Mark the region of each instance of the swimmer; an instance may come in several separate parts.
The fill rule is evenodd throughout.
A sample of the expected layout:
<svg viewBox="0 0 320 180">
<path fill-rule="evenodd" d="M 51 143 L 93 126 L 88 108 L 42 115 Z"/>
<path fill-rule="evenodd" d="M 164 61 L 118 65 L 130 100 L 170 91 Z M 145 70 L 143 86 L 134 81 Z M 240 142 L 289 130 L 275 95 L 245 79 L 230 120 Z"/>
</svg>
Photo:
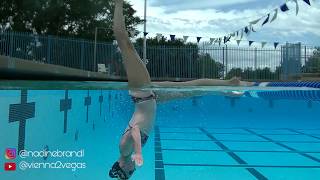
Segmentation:
<svg viewBox="0 0 320 180">
<path fill-rule="evenodd" d="M 133 174 L 136 169 L 136 166 L 141 167 L 144 162 L 142 152 L 142 148 L 146 143 L 153 128 L 157 106 L 157 102 L 161 102 L 174 99 L 196 96 L 194 93 L 184 93 L 180 92 L 176 93 L 164 93 L 158 92 L 156 93 L 150 90 L 142 90 L 143 87 L 150 86 L 164 87 L 171 86 L 250 86 L 254 83 L 240 81 L 237 77 L 230 80 L 204 79 L 200 79 L 186 82 L 152 82 L 148 71 L 145 64 L 142 61 L 135 49 L 129 38 L 128 33 L 125 28 L 125 22 L 123 14 L 123 0 L 115 0 L 115 6 L 113 26 L 114 35 L 117 41 L 122 56 L 123 62 L 128 78 L 128 85 L 129 93 L 135 105 L 135 109 L 131 119 L 121 138 L 119 147 L 120 151 L 120 156 L 110 169 L 109 174 L 110 178 L 116 178 L 122 180 L 129 179 Z"/>
</svg>

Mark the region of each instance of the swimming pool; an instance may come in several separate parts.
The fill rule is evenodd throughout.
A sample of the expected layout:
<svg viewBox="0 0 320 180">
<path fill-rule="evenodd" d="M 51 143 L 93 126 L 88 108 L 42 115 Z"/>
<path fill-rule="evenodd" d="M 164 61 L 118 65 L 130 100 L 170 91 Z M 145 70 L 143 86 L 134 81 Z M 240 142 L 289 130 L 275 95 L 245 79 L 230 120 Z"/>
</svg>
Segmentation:
<svg viewBox="0 0 320 180">
<path fill-rule="evenodd" d="M 158 104 L 155 128 L 143 150 L 145 162 L 144 166 L 136 171 L 132 179 L 137 180 L 156 180 L 199 179 L 203 180 L 264 179 L 320 179 L 320 123 L 319 119 L 320 101 L 320 93 L 319 89 L 279 88 L 267 88 L 255 87 L 242 89 L 246 94 L 242 97 L 227 97 L 215 95 L 208 95 L 176 100 Z M 24 149 L 36 156 L 9 160 L 4 157 L 0 158 L 1 165 L 10 162 L 16 163 L 17 171 L 6 171 L 2 167 L 0 173 L 1 179 L 7 179 L 16 180 L 20 179 L 37 180 L 69 179 L 88 180 L 109 179 L 108 172 L 113 163 L 118 157 L 118 145 L 120 137 L 133 111 L 133 104 L 130 99 L 123 83 L 86 83 L 45 82 L 38 84 L 35 89 L 32 82 L 21 82 L 18 87 L 10 82 L 2 82 L 0 93 L 0 151 L 5 154 L 6 148 Z M 46 151 L 65 152 L 64 156 L 42 156 L 39 152 Z M 225 87 L 201 88 L 205 91 L 212 91 L 231 90 Z M 50 168 L 49 163 L 61 162 L 65 168 Z M 30 169 L 32 163 L 47 163 L 48 166 Z M 168 92 L 182 89 L 161 89 Z M 67 154 L 74 150 L 72 157 Z M 73 164 L 67 168 L 67 163 Z"/>
</svg>

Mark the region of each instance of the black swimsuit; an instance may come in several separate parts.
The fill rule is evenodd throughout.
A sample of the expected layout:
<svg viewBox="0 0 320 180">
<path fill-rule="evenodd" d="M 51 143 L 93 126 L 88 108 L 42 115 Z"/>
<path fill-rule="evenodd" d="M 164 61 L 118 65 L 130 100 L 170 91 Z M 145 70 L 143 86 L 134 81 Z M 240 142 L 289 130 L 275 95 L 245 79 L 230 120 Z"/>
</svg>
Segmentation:
<svg viewBox="0 0 320 180">
<path fill-rule="evenodd" d="M 156 95 L 154 94 L 149 95 L 151 96 L 143 97 L 137 97 L 131 96 L 132 99 L 134 103 L 139 103 L 150 100 L 155 99 L 156 99 Z"/>
</svg>

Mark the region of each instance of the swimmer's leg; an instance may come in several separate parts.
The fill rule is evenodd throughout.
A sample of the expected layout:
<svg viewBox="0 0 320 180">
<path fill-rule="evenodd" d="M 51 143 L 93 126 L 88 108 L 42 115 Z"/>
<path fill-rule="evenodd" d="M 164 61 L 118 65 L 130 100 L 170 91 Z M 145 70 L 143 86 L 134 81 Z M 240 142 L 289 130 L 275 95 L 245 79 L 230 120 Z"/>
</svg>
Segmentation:
<svg viewBox="0 0 320 180">
<path fill-rule="evenodd" d="M 145 65 L 142 61 L 135 49 L 129 38 L 128 33 L 126 30 L 125 26 L 125 22 L 123 14 L 123 0 L 115 0 L 115 8 L 113 26 L 114 34 L 121 52 L 128 79 L 128 82 L 129 88 L 140 88 L 147 85 L 150 85 L 151 82 L 149 73 Z"/>
</svg>

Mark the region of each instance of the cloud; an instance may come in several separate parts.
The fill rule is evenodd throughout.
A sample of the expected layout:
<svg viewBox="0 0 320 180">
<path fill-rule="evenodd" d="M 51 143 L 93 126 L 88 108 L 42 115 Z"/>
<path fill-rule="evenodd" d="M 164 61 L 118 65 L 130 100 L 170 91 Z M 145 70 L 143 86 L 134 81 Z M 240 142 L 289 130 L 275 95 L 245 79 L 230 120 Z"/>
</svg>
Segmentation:
<svg viewBox="0 0 320 180">
<path fill-rule="evenodd" d="M 162 1 L 156 0 L 151 0 L 149 5 L 156 7 L 161 7 L 165 8 L 165 12 L 177 12 L 183 10 L 208 9 L 212 9 L 222 7 L 247 3 L 257 1 L 255 0 L 231 0 L 225 1 L 201 0 L 201 2 L 194 0 L 160 0 Z"/>
<path fill-rule="evenodd" d="M 157 33 L 170 34 L 174 34 L 178 37 L 185 35 L 196 37 L 197 36 L 205 37 L 202 39 L 208 41 L 210 37 L 218 37 L 226 35 L 246 26 L 251 21 L 261 17 L 269 13 L 276 7 L 282 4 L 278 1 L 273 0 L 261 2 L 259 6 L 246 6 L 246 8 L 237 8 L 240 4 L 253 2 L 257 4 L 257 1 L 249 0 L 236 0 L 220 1 L 204 0 L 199 3 L 199 1 L 183 0 L 162 0 L 164 1 L 149 0 L 148 13 L 148 23 L 147 30 L 153 37 Z M 270 24 L 269 22 L 261 29 L 261 23 L 255 27 L 258 33 L 253 33 L 247 38 L 256 41 L 266 41 L 295 42 L 300 41 L 306 44 L 320 44 L 320 20 L 320 7 L 319 3 L 314 2 L 311 7 L 302 1 L 299 1 L 300 11 L 298 16 L 295 15 L 295 3 L 289 3 L 290 12 L 286 13 L 280 12 L 277 20 Z M 143 6 L 144 0 L 132 0 L 132 4 L 134 4 L 134 8 L 138 10 L 138 15 L 143 17 Z M 232 6 L 233 8 L 227 9 L 223 6 Z M 195 41 L 195 37 L 189 39 Z M 205 6 L 205 8 L 200 8 Z"/>
</svg>

